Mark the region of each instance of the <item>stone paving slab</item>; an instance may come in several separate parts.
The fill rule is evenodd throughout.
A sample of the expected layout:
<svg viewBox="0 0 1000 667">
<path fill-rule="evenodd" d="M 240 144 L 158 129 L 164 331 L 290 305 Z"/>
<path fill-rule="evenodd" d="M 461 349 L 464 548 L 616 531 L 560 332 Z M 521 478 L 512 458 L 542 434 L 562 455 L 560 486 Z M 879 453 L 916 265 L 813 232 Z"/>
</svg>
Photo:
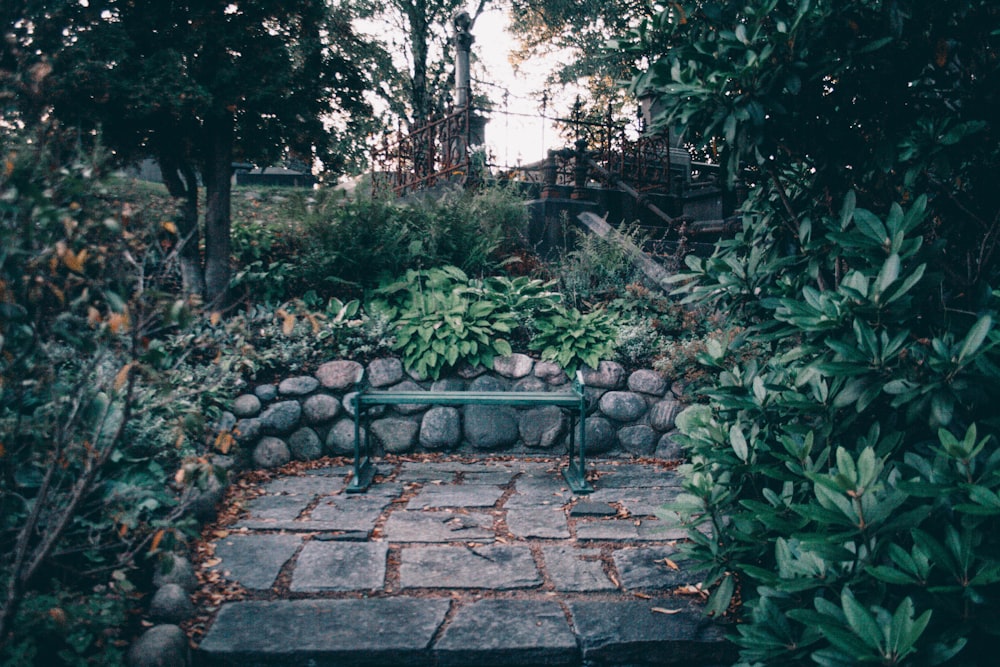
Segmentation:
<svg viewBox="0 0 1000 667">
<path fill-rule="evenodd" d="M 326 530 L 358 531 L 371 532 L 379 518 L 392 501 L 392 496 L 349 495 L 345 494 L 322 500 L 311 512 L 310 520 L 322 523 Z"/>
<path fill-rule="evenodd" d="M 444 546 L 414 547 L 402 549 L 400 573 L 402 588 L 489 589 L 499 591 L 538 587 L 543 583 L 529 548 L 525 546 L 494 545 L 473 548 Z"/>
<path fill-rule="evenodd" d="M 713 663 L 730 664 L 735 655 L 731 645 L 724 641 L 724 629 L 709 620 L 683 600 L 667 598 L 658 600 L 601 601 L 571 601 L 567 603 L 579 641 L 585 663 L 603 665 L 686 665 L 704 667 Z M 659 613 L 656 609 L 673 612 L 679 609 L 678 613 Z"/>
<path fill-rule="evenodd" d="M 552 492 L 540 490 L 538 491 L 531 490 L 525 491 L 518 490 L 515 494 L 508 498 L 504 505 L 506 509 L 525 508 L 534 509 L 542 507 L 562 508 L 574 498 L 567 488 L 566 492 Z"/>
<path fill-rule="evenodd" d="M 344 528 L 344 520 L 340 520 L 325 522 L 307 518 L 296 520 L 278 520 L 274 519 L 254 520 L 240 520 L 233 528 L 243 529 L 251 531 L 276 531 L 300 533 L 322 531 L 333 533 L 349 533 L 361 534 L 365 540 L 371 534 L 371 527 L 364 530 L 357 530 L 350 528 Z"/>
<path fill-rule="evenodd" d="M 585 516 L 603 516 L 608 517 L 617 515 L 618 510 L 608 502 L 603 501 L 591 498 L 584 498 L 575 503 L 570 512 L 570 516 L 576 517 Z"/>
<path fill-rule="evenodd" d="M 269 589 L 274 583 L 284 564 L 290 560 L 302 543 L 301 537 L 295 535 L 267 534 L 232 534 L 216 543 L 215 555 L 221 562 L 213 568 L 223 573 L 229 580 L 239 582 L 244 588 L 263 590 Z"/>
<path fill-rule="evenodd" d="M 499 600 L 484 600 L 461 607 L 432 650 L 441 667 L 466 667 L 470 665 L 485 667 L 536 665 L 574 665 L 579 663 L 579 652 L 575 636 L 560 605 L 556 601 L 503 599 Z"/>
<path fill-rule="evenodd" d="M 410 511 L 402 510 L 393 513 L 386 523 L 384 530 L 386 538 L 393 543 L 445 543 L 459 541 L 491 542 L 496 538 L 493 529 L 493 517 L 489 514 L 459 513 L 448 511 Z"/>
<path fill-rule="evenodd" d="M 565 514 L 559 506 L 516 509 L 507 510 L 507 525 L 510 532 L 516 537 L 525 538 L 565 539 L 571 537 Z"/>
<path fill-rule="evenodd" d="M 301 476 L 309 477 L 344 478 L 353 471 L 353 467 L 350 463 L 346 465 L 335 466 L 320 468 L 316 468 L 304 471 Z"/>
<path fill-rule="evenodd" d="M 473 485 L 467 486 L 461 485 L 455 486 L 450 485 L 446 486 L 429 486 L 422 489 L 417 496 L 409 501 L 408 508 L 413 509 L 426 509 L 451 507 L 484 508 L 493 507 L 504 493 L 502 489 L 490 486 Z"/>
<path fill-rule="evenodd" d="M 386 543 L 366 543 L 310 541 L 303 548 L 298 557 L 290 587 L 291 592 L 302 593 L 332 591 L 360 591 L 380 589 L 384 586 L 388 548 Z"/>
<path fill-rule="evenodd" d="M 307 496 L 311 498 L 320 495 L 331 495 L 341 492 L 346 485 L 344 474 L 336 475 L 313 475 L 284 477 L 271 481 L 261 486 L 266 493 L 274 495 Z"/>
<path fill-rule="evenodd" d="M 511 482 L 517 473 L 514 471 L 474 471 L 472 472 L 465 472 L 462 477 L 463 485 L 487 485 L 506 486 Z"/>
<path fill-rule="evenodd" d="M 671 590 L 685 584 L 696 583 L 699 578 L 691 574 L 690 570 L 682 566 L 683 562 L 676 559 L 676 549 L 669 546 L 652 546 L 640 548 L 627 548 L 614 551 L 612 555 L 623 588 L 627 590 Z M 671 563 L 680 568 L 675 570 Z"/>
<path fill-rule="evenodd" d="M 395 667 L 402 664 L 416 666 L 433 664 L 428 648 L 435 633 L 443 622 L 449 607 L 448 600 L 396 598 L 373 599 L 269 601 L 253 601 L 230 603 L 222 607 L 211 630 L 198 648 L 204 665 L 301 665 L 359 667 L 376 666 Z"/>
<path fill-rule="evenodd" d="M 298 517 L 312 501 L 312 496 L 304 496 L 266 495 L 255 498 L 248 502 L 246 508 L 249 514 L 249 520 L 268 520 L 291 521 Z"/>
<path fill-rule="evenodd" d="M 546 571 L 556 590 L 563 592 L 595 592 L 616 590 L 617 586 L 610 580 L 604 570 L 604 565 L 600 558 L 600 551 L 596 549 L 582 549 L 569 546 L 542 547 Z"/>
<path fill-rule="evenodd" d="M 531 493 L 560 494 L 566 496 L 568 500 L 572 495 L 564 479 L 558 470 L 533 473 L 525 473 L 518 477 L 515 484 L 516 488 L 519 493 Z"/>
<path fill-rule="evenodd" d="M 655 488 L 680 487 L 680 479 L 675 472 L 648 465 L 630 464 L 631 465 L 612 466 L 598 476 L 595 486 L 603 489 L 620 488 L 629 489 L 657 487 Z"/>
<path fill-rule="evenodd" d="M 576 523 L 576 536 L 578 540 L 593 541 L 650 542 L 657 541 L 667 541 L 673 539 L 682 539 L 686 533 L 674 531 L 664 527 L 662 523 L 655 519 L 601 519 L 597 520 L 581 520 Z"/>
<path fill-rule="evenodd" d="M 403 463 L 395 478 L 397 482 L 408 483 L 416 482 L 421 483 L 441 482 L 448 483 L 453 482 L 456 476 L 457 471 L 445 468 L 435 463 Z"/>
<path fill-rule="evenodd" d="M 674 501 L 681 491 L 679 487 L 644 487 L 627 489 L 609 488 L 601 488 L 595 491 L 587 500 L 597 503 L 618 503 L 623 507 L 633 516 L 654 516 L 668 503 Z"/>
</svg>

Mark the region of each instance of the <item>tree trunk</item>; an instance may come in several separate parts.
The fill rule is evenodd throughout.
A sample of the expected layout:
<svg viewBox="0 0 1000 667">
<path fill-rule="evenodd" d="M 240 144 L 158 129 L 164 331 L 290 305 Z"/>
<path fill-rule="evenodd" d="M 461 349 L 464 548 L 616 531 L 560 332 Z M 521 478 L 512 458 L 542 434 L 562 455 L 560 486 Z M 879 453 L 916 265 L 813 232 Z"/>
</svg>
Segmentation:
<svg viewBox="0 0 1000 667">
<path fill-rule="evenodd" d="M 177 224 L 179 240 L 178 257 L 181 274 L 183 292 L 185 296 L 197 295 L 204 296 L 205 286 L 205 279 L 201 261 L 200 248 L 201 237 L 198 222 L 198 185 L 195 173 L 189 164 L 183 164 L 166 155 L 160 155 L 158 159 L 166 186 L 170 194 L 181 201 L 180 215 Z"/>
<path fill-rule="evenodd" d="M 412 121 L 411 130 L 426 125 L 430 111 L 430 105 L 427 87 L 428 36 L 429 30 L 426 4 L 425 0 L 414 0 L 412 4 L 407 5 L 407 16 L 410 26 L 410 36 L 413 61 L 413 73 L 411 83 Z"/>
<path fill-rule="evenodd" d="M 230 279 L 231 186 L 234 121 L 231 114 L 223 113 L 207 121 L 205 126 L 207 139 L 205 158 L 202 172 L 206 191 L 205 226 L 205 302 L 216 308 L 225 307 Z"/>
</svg>

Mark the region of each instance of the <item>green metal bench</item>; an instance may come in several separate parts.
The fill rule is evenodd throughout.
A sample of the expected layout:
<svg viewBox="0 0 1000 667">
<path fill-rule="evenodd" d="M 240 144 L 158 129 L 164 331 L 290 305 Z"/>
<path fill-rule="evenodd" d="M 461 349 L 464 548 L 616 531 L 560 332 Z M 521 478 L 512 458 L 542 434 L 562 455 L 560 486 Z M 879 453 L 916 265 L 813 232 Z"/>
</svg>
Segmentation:
<svg viewBox="0 0 1000 667">
<path fill-rule="evenodd" d="M 377 471 L 372 456 L 370 427 L 366 423 L 364 438 L 361 433 L 362 422 L 366 420 L 366 410 L 376 406 L 407 405 L 491 405 L 517 407 L 555 406 L 568 409 L 571 417 L 568 451 L 568 464 L 562 473 L 572 491 L 578 494 L 589 494 L 595 489 L 585 480 L 585 429 L 586 401 L 580 372 L 569 391 L 542 392 L 492 391 L 412 391 L 372 390 L 364 385 L 363 370 L 356 380 L 357 391 L 353 398 L 355 431 L 353 477 L 346 490 L 349 493 L 363 493 L 369 488 Z"/>
</svg>

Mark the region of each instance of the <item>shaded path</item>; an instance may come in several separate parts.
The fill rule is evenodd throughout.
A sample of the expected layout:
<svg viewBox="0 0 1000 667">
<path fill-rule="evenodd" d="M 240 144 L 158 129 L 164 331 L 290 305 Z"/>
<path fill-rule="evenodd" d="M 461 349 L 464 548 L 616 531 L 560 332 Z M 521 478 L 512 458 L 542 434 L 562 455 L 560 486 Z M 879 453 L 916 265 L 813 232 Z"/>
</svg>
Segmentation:
<svg viewBox="0 0 1000 667">
<path fill-rule="evenodd" d="M 213 539 L 214 557 L 207 563 L 220 583 L 242 588 L 242 599 L 222 604 L 201 641 L 197 664 L 282 665 L 496 665 L 710 664 L 727 662 L 730 647 L 722 641 L 723 629 L 704 620 L 696 606 L 702 601 L 691 586 L 699 581 L 677 557 L 675 545 L 684 532 L 667 528 L 652 514 L 680 491 L 673 472 L 650 464 L 596 461 L 595 494 L 574 498 L 559 474 L 558 463 L 532 460 L 379 462 L 384 478 L 365 495 L 344 494 L 347 466 L 316 469 L 301 476 L 281 476 L 261 486 L 265 494 L 248 501 L 245 516 Z"/>
</svg>

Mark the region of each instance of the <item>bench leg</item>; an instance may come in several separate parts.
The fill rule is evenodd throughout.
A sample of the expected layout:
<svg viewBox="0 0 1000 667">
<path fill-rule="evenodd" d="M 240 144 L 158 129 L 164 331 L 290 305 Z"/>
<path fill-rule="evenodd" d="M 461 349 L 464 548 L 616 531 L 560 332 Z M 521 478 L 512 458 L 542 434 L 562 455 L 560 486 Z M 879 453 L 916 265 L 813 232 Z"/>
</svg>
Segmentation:
<svg viewBox="0 0 1000 667">
<path fill-rule="evenodd" d="M 362 458 L 361 445 L 361 435 L 360 431 L 361 413 L 360 406 L 356 400 L 355 405 L 355 426 L 353 476 L 346 489 L 347 493 L 351 494 L 364 493 L 370 486 L 377 471 L 375 466 L 371 459 L 371 447 L 367 427 L 365 434 L 365 451 Z"/>
<path fill-rule="evenodd" d="M 585 460 L 586 434 L 585 427 L 585 404 L 581 402 L 580 414 L 576 425 L 571 426 L 568 459 L 568 465 L 562 472 L 567 483 L 573 492 L 580 495 L 585 495 L 593 492 L 594 488 L 585 478 Z M 576 447 L 574 441 L 577 428 L 579 429 L 579 450 L 575 453 Z"/>
</svg>

